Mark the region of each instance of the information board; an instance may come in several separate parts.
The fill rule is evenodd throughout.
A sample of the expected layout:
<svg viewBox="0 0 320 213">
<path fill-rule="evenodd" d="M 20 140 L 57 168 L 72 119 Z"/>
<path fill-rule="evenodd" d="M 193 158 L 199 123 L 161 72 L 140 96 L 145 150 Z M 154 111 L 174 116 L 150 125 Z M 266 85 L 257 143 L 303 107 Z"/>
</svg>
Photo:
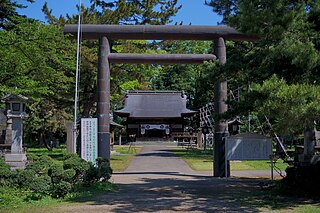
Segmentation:
<svg viewBox="0 0 320 213">
<path fill-rule="evenodd" d="M 271 138 L 256 134 L 249 134 L 251 133 L 247 134 L 238 135 L 229 137 L 226 138 L 226 159 L 229 160 L 266 160 L 270 159 L 270 155 L 272 154 L 272 140 Z"/>
<path fill-rule="evenodd" d="M 84 160 L 92 162 L 94 164 L 96 164 L 96 160 L 98 156 L 98 143 L 97 145 L 98 140 L 97 133 L 97 118 L 82 118 L 81 121 L 81 156 Z"/>
</svg>

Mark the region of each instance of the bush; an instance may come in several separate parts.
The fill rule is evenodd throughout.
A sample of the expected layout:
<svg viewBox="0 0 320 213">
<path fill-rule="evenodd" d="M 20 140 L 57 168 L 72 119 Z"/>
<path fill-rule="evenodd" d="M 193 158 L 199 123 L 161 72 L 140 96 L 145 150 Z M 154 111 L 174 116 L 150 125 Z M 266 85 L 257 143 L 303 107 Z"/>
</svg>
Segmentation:
<svg viewBox="0 0 320 213">
<path fill-rule="evenodd" d="M 45 174 L 47 174 L 50 167 L 54 162 L 54 160 L 48 156 L 46 155 L 42 155 L 36 160 L 35 160 L 31 163 L 26 166 L 26 169 L 35 171 L 38 175 Z"/>
<path fill-rule="evenodd" d="M 63 167 L 65 170 L 70 169 L 74 169 L 76 173 L 75 177 L 74 178 L 74 182 L 78 181 L 82 181 L 83 177 L 84 177 L 86 172 L 90 167 L 90 163 L 80 158 L 78 155 L 71 153 L 72 154 L 67 154 L 63 163 Z"/>
<path fill-rule="evenodd" d="M 39 159 L 39 156 L 35 155 L 37 154 L 32 153 L 28 153 L 27 155 L 27 159 L 30 161 L 35 161 Z"/>
<path fill-rule="evenodd" d="M 76 171 L 73 169 L 68 169 L 64 170 L 64 171 L 62 179 L 66 181 L 71 183 L 76 175 Z"/>
<path fill-rule="evenodd" d="M 98 181 L 100 176 L 99 175 L 99 169 L 92 164 L 91 164 L 89 168 L 86 172 L 85 177 L 84 175 L 83 182 L 85 186 L 87 186 L 93 184 L 93 183 Z"/>
<path fill-rule="evenodd" d="M 316 165 L 302 166 L 288 167 L 286 170 L 287 175 L 286 176 L 282 181 L 285 191 L 289 192 L 290 193 L 295 192 L 297 195 L 318 196 L 320 197 L 320 184 L 319 180 L 320 174 L 320 162 Z"/>
<path fill-rule="evenodd" d="M 101 158 L 97 158 L 96 163 L 97 161 L 97 166 L 95 166 L 92 164 L 91 164 L 89 169 L 87 170 L 83 181 L 85 185 L 90 185 L 97 181 L 104 182 L 108 181 L 110 178 L 112 173 L 112 169 L 108 165 L 108 161 L 105 159 Z"/>
<path fill-rule="evenodd" d="M 108 181 L 110 179 L 112 172 L 112 170 L 110 166 L 108 166 L 108 162 L 107 160 L 102 158 L 98 158 L 97 161 L 98 168 L 99 174 L 99 178 L 103 180 L 104 181 Z"/>
<path fill-rule="evenodd" d="M 24 169 L 26 170 L 22 170 L 18 172 L 17 177 L 17 182 L 18 186 L 22 188 L 27 188 L 25 189 L 29 188 L 30 184 L 34 181 L 35 176 L 36 178 L 36 172 L 34 170 L 28 169 Z"/>
<path fill-rule="evenodd" d="M 42 194 L 49 194 L 50 192 L 52 181 L 51 183 L 51 178 L 47 175 L 41 175 L 43 176 L 35 177 L 34 176 L 34 180 L 29 184 L 30 191 L 31 190 L 34 192 Z"/>
<path fill-rule="evenodd" d="M 63 162 L 53 159 L 45 154 L 39 157 L 32 155 L 28 155 L 33 160 L 27 166 L 25 170 L 17 171 L 12 172 L 9 166 L 5 163 L 3 159 L 0 159 L 0 185 L 7 186 L 11 186 L 28 191 L 33 192 L 31 198 L 39 199 L 44 195 L 50 195 L 53 197 L 58 198 L 63 197 L 73 190 L 76 185 L 85 185 L 87 186 L 99 181 L 107 181 L 111 175 L 111 170 L 106 160 L 101 158 L 97 159 L 97 168 L 91 163 L 84 160 L 74 154 L 65 154 Z"/>
<path fill-rule="evenodd" d="M 57 198 L 62 198 L 66 196 L 72 189 L 73 188 L 71 184 L 71 183 L 65 181 L 61 181 L 58 183 L 53 185 L 52 187 L 51 194 L 52 192 L 51 196 Z"/>
<path fill-rule="evenodd" d="M 6 164 L 5 160 L 2 158 L 0 158 L 0 186 L 8 186 L 12 185 L 14 174 L 14 172 L 12 172 L 10 166 Z"/>
</svg>

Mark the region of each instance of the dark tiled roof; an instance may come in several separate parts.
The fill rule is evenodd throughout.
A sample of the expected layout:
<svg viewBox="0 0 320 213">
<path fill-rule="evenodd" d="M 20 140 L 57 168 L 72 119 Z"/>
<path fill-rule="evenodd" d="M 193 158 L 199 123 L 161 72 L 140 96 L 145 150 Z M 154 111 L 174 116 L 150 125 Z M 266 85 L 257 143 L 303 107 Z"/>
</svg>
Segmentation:
<svg viewBox="0 0 320 213">
<path fill-rule="evenodd" d="M 126 96 L 124 108 L 115 112 L 117 114 L 124 117 L 139 118 L 175 118 L 182 117 L 191 116 L 197 112 L 193 111 L 186 108 L 186 104 L 187 100 L 186 95 L 184 95 L 182 91 L 129 91 Z"/>
</svg>

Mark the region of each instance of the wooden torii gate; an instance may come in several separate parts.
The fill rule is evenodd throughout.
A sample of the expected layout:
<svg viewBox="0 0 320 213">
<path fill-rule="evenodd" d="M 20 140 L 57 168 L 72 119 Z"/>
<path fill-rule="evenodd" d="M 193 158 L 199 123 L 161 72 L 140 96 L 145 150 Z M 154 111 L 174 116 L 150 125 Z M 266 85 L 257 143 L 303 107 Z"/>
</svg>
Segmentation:
<svg viewBox="0 0 320 213">
<path fill-rule="evenodd" d="M 98 128 L 98 155 L 110 161 L 110 119 L 109 115 L 110 105 L 110 63 L 156 64 L 189 64 L 202 63 L 207 60 L 212 60 L 217 58 L 222 65 L 226 63 L 226 51 L 225 40 L 248 41 L 258 40 L 255 36 L 245 35 L 230 27 L 224 26 L 189 26 L 175 25 L 171 26 L 163 25 L 101 25 L 87 24 L 81 26 L 82 39 L 99 39 L 98 83 L 98 101 L 97 106 Z M 214 41 L 214 55 L 210 54 L 148 54 L 120 54 L 110 53 L 110 47 L 109 40 L 118 40 L 116 39 L 133 40 L 209 40 Z M 214 177 L 225 177 L 225 148 L 224 139 L 228 134 L 228 126 L 226 121 L 215 121 L 214 144 Z M 225 102 L 227 99 L 227 82 L 224 78 L 215 83 L 214 88 L 214 104 L 215 112 L 220 114 L 227 111 L 227 106 Z M 78 25 L 64 25 L 64 33 L 76 36 L 78 29 Z"/>
</svg>

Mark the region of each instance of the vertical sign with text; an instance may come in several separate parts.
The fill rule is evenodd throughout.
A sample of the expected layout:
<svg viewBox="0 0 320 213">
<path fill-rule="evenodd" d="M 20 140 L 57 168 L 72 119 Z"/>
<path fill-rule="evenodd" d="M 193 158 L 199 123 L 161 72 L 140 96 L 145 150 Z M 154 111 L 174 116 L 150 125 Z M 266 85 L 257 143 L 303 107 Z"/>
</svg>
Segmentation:
<svg viewBox="0 0 320 213">
<path fill-rule="evenodd" d="M 81 121 L 81 156 L 84 160 L 92 162 L 94 164 L 96 164 L 96 160 L 98 156 L 97 137 L 97 118 L 82 118 Z"/>
</svg>

